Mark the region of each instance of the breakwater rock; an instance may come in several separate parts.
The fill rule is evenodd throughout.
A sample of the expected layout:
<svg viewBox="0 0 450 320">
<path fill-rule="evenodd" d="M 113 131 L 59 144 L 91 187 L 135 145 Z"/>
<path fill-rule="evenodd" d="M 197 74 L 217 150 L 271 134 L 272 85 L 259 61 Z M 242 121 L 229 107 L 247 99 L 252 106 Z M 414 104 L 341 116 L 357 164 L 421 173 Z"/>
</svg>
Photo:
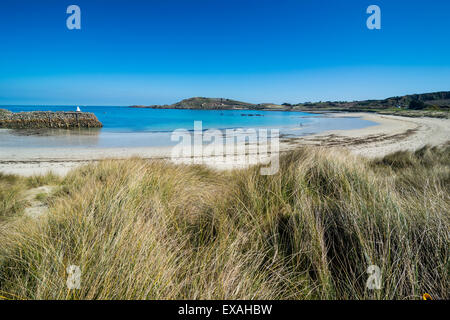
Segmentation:
<svg viewBox="0 0 450 320">
<path fill-rule="evenodd" d="M 0 128 L 21 129 L 55 128 L 67 129 L 76 128 L 99 128 L 103 126 L 102 124 L 93 113 L 79 112 L 56 112 L 44 111 L 22 112 L 14 113 L 0 108 Z"/>
</svg>

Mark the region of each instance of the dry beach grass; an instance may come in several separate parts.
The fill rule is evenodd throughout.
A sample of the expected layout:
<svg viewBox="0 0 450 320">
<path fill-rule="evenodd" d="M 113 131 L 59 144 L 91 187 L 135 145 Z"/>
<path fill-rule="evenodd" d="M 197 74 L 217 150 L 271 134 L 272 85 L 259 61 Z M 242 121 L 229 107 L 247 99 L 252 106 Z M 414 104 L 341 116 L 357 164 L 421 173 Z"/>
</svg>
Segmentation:
<svg viewBox="0 0 450 320">
<path fill-rule="evenodd" d="M 75 169 L 63 178 L 50 175 L 30 178 L 1 175 L 0 183 L 0 297 L 12 299 L 418 299 L 426 292 L 436 299 L 449 299 L 449 281 L 450 145 L 439 148 L 426 147 L 415 152 L 399 152 L 372 161 L 342 151 L 306 148 L 284 154 L 280 160 L 280 172 L 272 176 L 260 176 L 258 166 L 240 170 L 219 172 L 202 166 L 173 165 L 165 162 L 137 159 L 100 161 Z M 43 200 L 49 208 L 47 214 L 34 219 L 22 213 L 29 204 L 22 198 L 25 190 L 45 185 L 54 186 L 52 193 Z M 374 263 L 382 269 L 382 290 L 368 290 L 365 285 L 368 276 L 365 269 Z M 81 290 L 68 290 L 66 284 L 68 265 L 79 265 L 82 271 Z"/>
</svg>

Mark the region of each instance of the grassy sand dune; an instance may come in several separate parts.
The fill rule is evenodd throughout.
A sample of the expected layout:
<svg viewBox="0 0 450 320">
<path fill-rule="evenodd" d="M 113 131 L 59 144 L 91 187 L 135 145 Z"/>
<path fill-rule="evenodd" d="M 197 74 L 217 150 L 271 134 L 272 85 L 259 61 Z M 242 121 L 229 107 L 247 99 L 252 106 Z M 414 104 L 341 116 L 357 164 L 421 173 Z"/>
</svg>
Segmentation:
<svg viewBox="0 0 450 320">
<path fill-rule="evenodd" d="M 52 175 L 32 178 L 0 175 L 0 296 L 13 299 L 324 299 L 418 299 L 426 292 L 436 299 L 449 299 L 450 189 L 450 146 L 439 148 L 424 148 L 416 152 L 400 152 L 380 159 L 368 160 L 344 153 L 315 148 L 306 148 L 284 155 L 280 160 L 280 172 L 273 176 L 260 176 L 258 167 L 241 170 L 219 172 L 199 166 L 187 166 L 135 159 L 120 161 L 103 161 L 75 169 L 62 179 Z M 49 208 L 46 215 L 33 219 L 22 213 L 29 204 L 21 197 L 27 189 L 45 185 L 55 186 L 51 195 L 43 199 Z M 367 266 L 375 264 L 382 269 L 382 290 L 366 290 Z M 68 290 L 66 286 L 68 265 L 79 265 L 82 271 L 81 290 Z"/>
</svg>

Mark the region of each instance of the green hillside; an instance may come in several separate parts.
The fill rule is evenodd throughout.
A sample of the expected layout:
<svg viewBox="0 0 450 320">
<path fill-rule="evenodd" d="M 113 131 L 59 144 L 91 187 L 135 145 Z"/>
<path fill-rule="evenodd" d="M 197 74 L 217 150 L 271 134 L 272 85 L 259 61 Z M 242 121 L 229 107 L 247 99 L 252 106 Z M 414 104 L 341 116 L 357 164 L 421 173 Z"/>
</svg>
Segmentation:
<svg viewBox="0 0 450 320">
<path fill-rule="evenodd" d="M 450 110 L 450 91 L 407 95 L 387 98 L 382 100 L 342 101 L 308 102 L 295 104 L 285 103 L 281 105 L 270 103 L 261 103 L 257 104 L 222 98 L 215 98 L 197 97 L 186 99 L 170 105 L 156 105 L 144 106 L 140 105 L 130 106 L 133 108 L 176 109 L 224 110 L 273 110 L 296 111 L 324 112 L 329 111 L 374 112 L 397 114 L 414 117 L 421 116 L 427 116 L 447 118 Z"/>
</svg>

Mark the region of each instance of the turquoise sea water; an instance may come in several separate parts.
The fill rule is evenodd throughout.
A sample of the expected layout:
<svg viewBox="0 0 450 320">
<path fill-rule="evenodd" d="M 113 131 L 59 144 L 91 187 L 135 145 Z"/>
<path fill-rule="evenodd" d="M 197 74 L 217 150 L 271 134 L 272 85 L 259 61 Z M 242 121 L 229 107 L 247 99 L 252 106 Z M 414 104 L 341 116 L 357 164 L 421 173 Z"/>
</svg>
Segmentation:
<svg viewBox="0 0 450 320">
<path fill-rule="evenodd" d="M 81 111 L 94 113 L 104 126 L 102 129 L 80 130 L 41 130 L 37 131 L 9 130 L 0 130 L 0 147 L 86 147 L 132 147 L 155 146 L 166 146 L 175 144 L 170 138 L 172 131 L 178 129 L 194 130 L 194 121 L 202 121 L 202 130 L 213 129 L 246 128 L 273 128 L 280 129 L 280 134 L 304 135 L 329 130 L 362 128 L 375 124 L 372 122 L 353 117 L 349 118 L 332 118 L 321 115 L 298 112 L 271 111 L 235 110 L 186 110 L 164 109 L 141 109 L 125 107 L 81 107 Z M 28 111 L 75 111 L 77 107 L 13 106 L 1 107 L 13 112 Z"/>
</svg>

